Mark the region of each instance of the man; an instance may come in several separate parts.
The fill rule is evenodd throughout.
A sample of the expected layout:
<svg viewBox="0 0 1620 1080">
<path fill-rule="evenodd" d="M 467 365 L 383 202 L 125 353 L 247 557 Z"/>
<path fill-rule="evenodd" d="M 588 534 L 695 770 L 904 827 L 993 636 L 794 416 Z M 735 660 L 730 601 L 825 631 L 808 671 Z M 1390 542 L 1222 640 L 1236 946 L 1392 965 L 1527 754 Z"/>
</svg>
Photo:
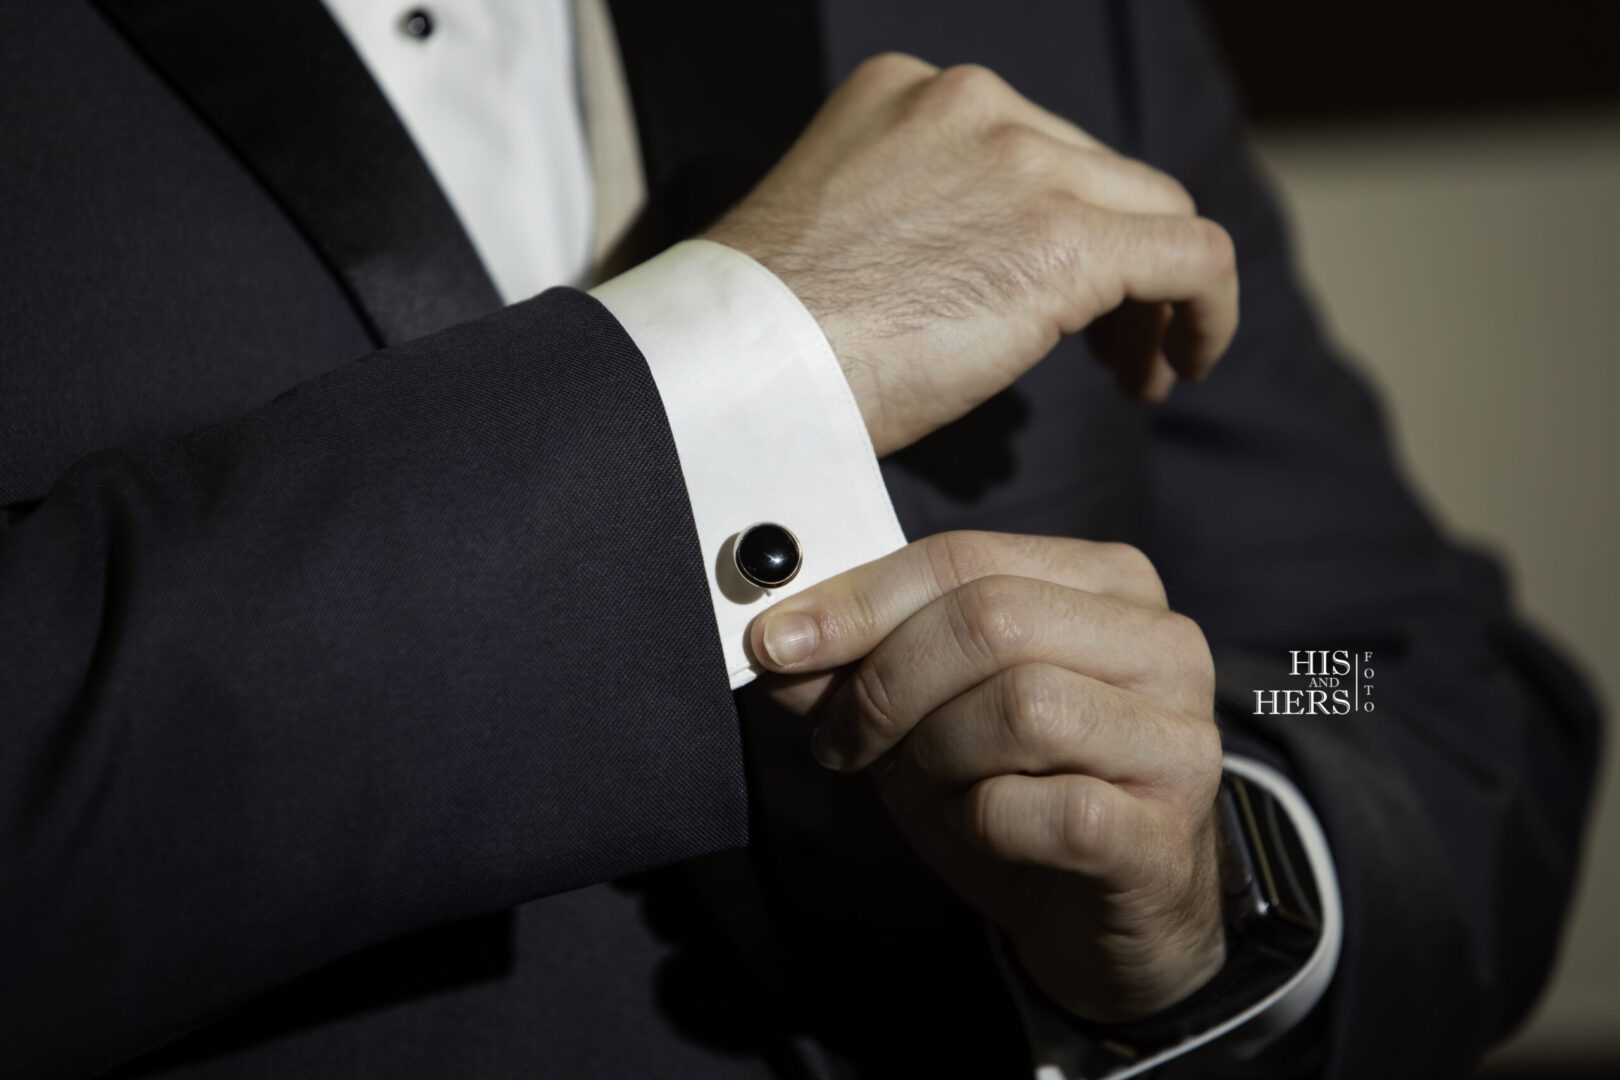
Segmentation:
<svg viewBox="0 0 1620 1080">
<path fill-rule="evenodd" d="M 109 2 L 4 8 L 4 241 L 0 712 L 6 728 L 0 1025 L 8 1071 L 21 1075 L 572 1075 L 1129 1074 L 1164 1059 L 1189 1074 L 1458 1075 L 1523 1015 L 1545 975 L 1572 876 L 1596 739 L 1595 710 L 1574 675 L 1510 617 L 1496 571 L 1440 538 L 1399 480 L 1365 389 L 1329 355 L 1293 282 L 1275 213 L 1241 157 L 1232 106 L 1195 21 L 1181 5 L 616 4 L 613 13 L 645 165 L 646 207 L 618 249 L 640 265 L 585 294 L 539 286 L 583 278 L 606 237 L 571 214 L 621 175 L 583 165 L 607 139 L 571 137 L 564 7 L 517 5 L 482 25 L 471 10 Z M 1256 950 L 1221 878 L 1260 833 L 1286 838 L 1247 863 L 1290 875 L 1306 947 Z M 1265 707 L 1283 702 L 1315 655 L 1354 659 L 1356 713 Z M 783 576 L 743 580 L 753 523 L 772 523 Z M 1223 829 L 1233 804 L 1264 830 Z"/>
</svg>

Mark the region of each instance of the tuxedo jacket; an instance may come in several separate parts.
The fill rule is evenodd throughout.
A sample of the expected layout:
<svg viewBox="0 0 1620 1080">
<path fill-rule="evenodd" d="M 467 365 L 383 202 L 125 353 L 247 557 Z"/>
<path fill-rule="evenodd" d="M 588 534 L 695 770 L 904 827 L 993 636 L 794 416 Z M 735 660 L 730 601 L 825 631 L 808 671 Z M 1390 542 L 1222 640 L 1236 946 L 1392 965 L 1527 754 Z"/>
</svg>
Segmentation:
<svg viewBox="0 0 1620 1080">
<path fill-rule="evenodd" d="M 1029 1054 L 978 918 L 915 864 L 861 780 L 817 771 L 796 724 L 729 690 L 676 451 L 643 357 L 604 307 L 565 288 L 503 308 L 443 195 L 365 70 L 316 0 L 262 6 L 187 0 L 5 0 L 0 6 L 0 955 L 0 1073 L 10 1076 L 302 1077 L 1027 1075 Z M 1598 740 L 1596 709 L 1574 673 L 1514 619 L 1498 567 L 1443 537 L 1401 477 L 1368 387 L 1332 353 L 1301 290 L 1275 206 L 1243 153 L 1234 99 L 1196 16 L 1183 3 L 739 0 L 687 5 L 628 0 L 614 6 L 651 194 L 642 236 L 649 253 L 702 228 L 770 167 L 835 81 L 868 54 L 900 48 L 939 64 L 978 61 L 1112 145 L 1175 175 L 1236 240 L 1243 283 L 1242 331 L 1215 376 L 1151 410 L 1123 400 L 1076 337 L 997 398 L 882 465 L 908 536 L 966 527 L 1132 541 L 1154 558 L 1175 606 L 1199 620 L 1218 657 L 1229 745 L 1283 768 L 1310 799 L 1330 838 L 1346 910 L 1345 954 L 1309 1034 L 1330 1077 L 1457 1075 L 1522 1017 L 1546 977 L 1571 885 Z M 1255 689 L 1287 685 L 1288 650 L 1349 647 L 1377 658 L 1376 711 L 1352 716 L 1247 716 Z"/>
</svg>

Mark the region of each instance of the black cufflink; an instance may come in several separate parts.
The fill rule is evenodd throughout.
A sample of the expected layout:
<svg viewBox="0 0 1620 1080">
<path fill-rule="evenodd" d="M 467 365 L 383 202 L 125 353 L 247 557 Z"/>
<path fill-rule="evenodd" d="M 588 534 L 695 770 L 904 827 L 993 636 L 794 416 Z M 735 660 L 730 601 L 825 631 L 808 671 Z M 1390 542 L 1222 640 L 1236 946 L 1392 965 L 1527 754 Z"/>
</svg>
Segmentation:
<svg viewBox="0 0 1620 1080">
<path fill-rule="evenodd" d="M 417 39 L 425 39 L 433 33 L 434 23 L 430 12 L 423 7 L 415 7 L 406 12 L 401 18 L 400 25 L 406 34 Z"/>
<path fill-rule="evenodd" d="M 780 525 L 772 523 L 758 523 L 748 527 L 737 536 L 733 549 L 736 568 L 745 580 L 762 589 L 778 588 L 792 581 L 802 565 L 802 552 L 798 541 L 792 532 Z"/>
</svg>

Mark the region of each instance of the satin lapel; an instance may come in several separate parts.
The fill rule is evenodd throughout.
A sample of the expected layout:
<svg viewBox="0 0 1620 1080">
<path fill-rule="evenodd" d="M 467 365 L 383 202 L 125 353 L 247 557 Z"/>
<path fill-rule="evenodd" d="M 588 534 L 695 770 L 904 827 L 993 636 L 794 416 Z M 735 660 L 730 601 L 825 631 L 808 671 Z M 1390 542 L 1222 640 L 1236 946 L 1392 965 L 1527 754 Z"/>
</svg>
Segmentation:
<svg viewBox="0 0 1620 1080">
<path fill-rule="evenodd" d="M 797 137 L 826 94 L 818 6 L 811 0 L 708 0 L 700 4 L 677 4 L 662 0 L 609 0 L 636 114 L 649 193 L 646 237 L 653 251 L 701 230 L 750 189 Z"/>
<path fill-rule="evenodd" d="M 227 0 L 98 0 L 98 6 L 192 105 L 265 185 L 341 279 L 380 344 L 399 343 L 498 308 L 500 299 L 461 224 L 408 135 L 347 40 L 317 0 L 290 0 L 270 6 Z"/>
</svg>

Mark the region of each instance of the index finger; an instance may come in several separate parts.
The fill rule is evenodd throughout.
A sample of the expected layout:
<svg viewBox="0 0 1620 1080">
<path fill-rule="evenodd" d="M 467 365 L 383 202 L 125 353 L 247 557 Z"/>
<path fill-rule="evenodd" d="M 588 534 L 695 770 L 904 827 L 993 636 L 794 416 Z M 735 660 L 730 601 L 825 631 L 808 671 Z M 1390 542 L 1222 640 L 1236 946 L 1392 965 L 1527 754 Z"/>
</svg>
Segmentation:
<svg viewBox="0 0 1620 1080">
<path fill-rule="evenodd" d="M 1158 610 L 1167 607 L 1164 589 L 1148 558 L 1130 545 L 1066 538 L 965 531 L 936 534 L 813 586 L 763 612 L 749 629 L 749 645 L 754 656 L 767 670 L 799 674 L 830 670 L 864 657 L 907 618 L 936 599 L 974 580 L 996 574 L 1038 579 L 1084 591 L 1112 596 Z"/>
</svg>

